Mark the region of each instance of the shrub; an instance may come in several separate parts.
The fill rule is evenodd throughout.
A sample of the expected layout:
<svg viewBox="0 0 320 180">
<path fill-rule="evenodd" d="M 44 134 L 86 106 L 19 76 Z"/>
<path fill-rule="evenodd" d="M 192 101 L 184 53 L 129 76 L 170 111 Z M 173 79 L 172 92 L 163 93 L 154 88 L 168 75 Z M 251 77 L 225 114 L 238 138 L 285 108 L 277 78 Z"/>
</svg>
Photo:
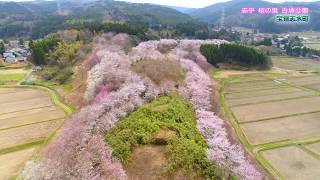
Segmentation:
<svg viewBox="0 0 320 180">
<path fill-rule="evenodd" d="M 73 74 L 72 68 L 71 67 L 67 67 L 59 71 L 59 73 L 57 74 L 55 78 L 60 84 L 64 84 L 65 83 L 70 79 Z"/>
<path fill-rule="evenodd" d="M 29 46 L 31 50 L 32 60 L 35 65 L 42 65 L 47 64 L 48 59 L 48 55 L 47 54 L 51 51 L 57 46 L 60 41 L 61 40 L 55 37 L 48 37 L 50 38 L 34 41 L 30 41 Z"/>
<path fill-rule="evenodd" d="M 142 60 L 133 65 L 133 70 L 138 73 L 142 74 L 148 77 L 155 83 L 159 85 L 160 84 L 165 81 L 172 81 L 176 83 L 178 83 L 182 80 L 184 79 L 184 73 L 179 64 L 173 62 L 168 60 Z"/>
<path fill-rule="evenodd" d="M 5 66 L 5 62 L 1 59 L 0 60 L 0 67 L 4 67 Z"/>
<path fill-rule="evenodd" d="M 246 157 L 245 152 L 241 146 L 234 144 L 229 140 L 228 133 L 225 127 L 225 122 L 212 111 L 211 97 L 212 89 L 212 82 L 208 75 L 198 67 L 194 60 L 186 58 L 186 54 L 190 53 L 190 45 L 192 45 L 192 49 L 193 56 L 189 55 L 187 57 L 200 56 L 197 58 L 201 58 L 201 56 L 197 55 L 202 44 L 222 45 L 227 42 L 220 40 L 210 40 L 206 41 L 190 40 L 182 40 L 177 48 L 172 51 L 168 56 L 174 61 L 179 62 L 186 74 L 186 78 L 179 88 L 179 94 L 190 101 L 195 112 L 197 121 L 197 126 L 198 130 L 204 138 L 208 146 L 207 156 L 210 161 L 216 164 L 217 168 L 230 173 L 242 179 L 254 180 L 258 179 L 262 179 L 261 175 L 258 169 L 253 165 L 250 162 Z"/>
<path fill-rule="evenodd" d="M 106 140 L 107 142 L 113 150 L 113 155 L 123 162 L 128 162 L 131 153 L 135 147 L 153 142 L 153 135 L 161 129 L 168 129 L 175 134 L 168 137 L 168 161 L 166 165 L 168 171 L 171 173 L 181 168 L 187 173 L 193 170 L 195 170 L 208 179 L 212 179 L 215 177 L 213 164 L 209 163 L 206 154 L 207 145 L 197 130 L 194 113 L 190 105 L 178 97 L 162 97 L 149 104 L 145 105 L 118 123 L 117 127 L 111 130 L 106 136 Z"/>
<path fill-rule="evenodd" d="M 202 71 L 195 63 L 189 60 L 182 60 L 181 63 L 184 68 L 188 70 L 186 76 L 185 83 L 186 87 L 180 87 L 180 94 L 185 97 L 189 99 L 196 113 L 197 121 L 197 127 L 199 131 L 206 140 L 208 147 L 208 157 L 211 161 L 216 163 L 219 167 L 233 173 L 242 179 L 248 179 L 252 180 L 261 179 L 261 175 L 257 169 L 247 160 L 245 156 L 244 151 L 241 146 L 239 146 L 230 142 L 226 128 L 224 126 L 224 122 L 222 119 L 215 115 L 215 113 L 211 111 L 212 107 L 210 101 L 210 97 L 212 92 L 211 85 L 211 81 L 207 74 Z"/>
<path fill-rule="evenodd" d="M 266 55 L 256 49 L 240 45 L 235 44 L 231 44 L 211 45 L 207 44 L 205 45 L 201 45 L 200 50 L 203 55 L 207 58 L 208 62 L 217 67 L 219 63 L 235 64 L 250 68 L 261 69 L 269 69 L 272 65 L 270 58 Z"/>
<path fill-rule="evenodd" d="M 40 73 L 43 79 L 47 81 L 50 80 L 54 79 L 54 78 L 57 74 L 58 73 L 58 69 L 54 68 L 44 67 L 41 71 Z"/>
</svg>

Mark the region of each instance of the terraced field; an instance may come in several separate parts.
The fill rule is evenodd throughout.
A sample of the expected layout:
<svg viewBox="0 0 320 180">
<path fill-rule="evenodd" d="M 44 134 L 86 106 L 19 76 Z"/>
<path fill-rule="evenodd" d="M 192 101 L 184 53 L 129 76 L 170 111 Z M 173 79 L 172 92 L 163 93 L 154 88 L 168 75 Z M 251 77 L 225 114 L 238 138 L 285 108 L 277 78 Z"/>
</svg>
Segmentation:
<svg viewBox="0 0 320 180">
<path fill-rule="evenodd" d="M 28 70 L 21 68 L 17 68 L 19 69 L 0 69 L 0 85 L 14 85 L 18 83 L 19 81 L 23 80 L 23 78 L 32 70 Z"/>
<path fill-rule="evenodd" d="M 260 73 L 240 76 L 235 76 L 231 78 L 222 80 L 223 89 L 224 93 L 222 94 L 223 104 L 230 121 L 240 138 L 242 142 L 263 167 L 278 179 L 299 180 L 312 180 L 320 178 L 320 80 L 320 76 L 316 75 L 306 75 L 294 76 L 289 74 L 283 75 Z"/>
<path fill-rule="evenodd" d="M 9 179 L 18 175 L 27 160 L 30 160 L 38 151 L 47 138 L 51 135 L 61 126 L 66 115 L 63 110 L 60 109 L 53 104 L 47 92 L 43 90 L 27 88 L 0 88 L 0 179 L 2 180 Z"/>
<path fill-rule="evenodd" d="M 320 61 L 311 59 L 300 58 L 298 57 L 280 56 L 273 56 L 272 59 L 272 61 L 275 67 L 291 71 L 305 71 L 320 72 Z"/>
</svg>

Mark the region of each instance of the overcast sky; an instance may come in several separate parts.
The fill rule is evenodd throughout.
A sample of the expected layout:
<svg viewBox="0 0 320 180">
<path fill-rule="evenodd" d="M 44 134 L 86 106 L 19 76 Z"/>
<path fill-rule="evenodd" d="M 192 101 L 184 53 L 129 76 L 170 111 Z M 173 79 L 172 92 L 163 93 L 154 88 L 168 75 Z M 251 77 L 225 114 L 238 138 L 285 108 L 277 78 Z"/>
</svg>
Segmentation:
<svg viewBox="0 0 320 180">
<path fill-rule="evenodd" d="M 152 3 L 157 4 L 174 6 L 189 7 L 198 8 L 203 7 L 214 4 L 215 3 L 229 1 L 227 0 L 122 0 L 120 1 L 125 1 L 139 3 Z M 266 1 L 278 3 L 288 1 L 305 2 L 320 1 L 318 0 L 268 0 Z M 28 0 L 0 0 L 1 1 L 30 1 Z M 60 0 L 62 1 L 64 0 Z"/>
<path fill-rule="evenodd" d="M 190 7 L 198 8 L 203 7 L 214 4 L 214 3 L 230 1 L 228 0 L 122 0 L 120 1 L 125 1 L 139 3 L 151 3 L 158 4 L 175 6 Z M 318 0 L 268 0 L 266 1 L 277 3 L 288 1 L 305 2 L 320 1 Z"/>
</svg>

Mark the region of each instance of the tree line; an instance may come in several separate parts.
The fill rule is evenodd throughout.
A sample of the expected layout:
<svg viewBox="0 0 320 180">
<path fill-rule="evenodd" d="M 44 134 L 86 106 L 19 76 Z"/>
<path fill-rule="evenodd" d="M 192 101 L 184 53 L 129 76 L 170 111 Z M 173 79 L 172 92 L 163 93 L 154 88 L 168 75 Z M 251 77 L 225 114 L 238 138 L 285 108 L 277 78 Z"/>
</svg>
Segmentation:
<svg viewBox="0 0 320 180">
<path fill-rule="evenodd" d="M 73 29 L 82 30 L 86 29 L 93 33 L 107 32 L 124 33 L 135 36 L 142 40 L 148 40 L 153 38 L 149 35 L 148 29 L 143 26 L 135 24 L 125 23 L 105 23 L 98 21 L 94 21 L 92 22 L 88 22 L 78 23 L 73 25 L 69 28 Z"/>
<path fill-rule="evenodd" d="M 238 65 L 252 69 L 269 69 L 272 65 L 271 58 L 256 49 L 236 44 L 227 44 L 217 45 L 205 44 L 207 45 L 202 45 L 200 48 L 201 53 L 206 57 L 209 63 L 217 67 L 218 67 L 220 63 L 227 64 L 231 64 Z"/>
</svg>

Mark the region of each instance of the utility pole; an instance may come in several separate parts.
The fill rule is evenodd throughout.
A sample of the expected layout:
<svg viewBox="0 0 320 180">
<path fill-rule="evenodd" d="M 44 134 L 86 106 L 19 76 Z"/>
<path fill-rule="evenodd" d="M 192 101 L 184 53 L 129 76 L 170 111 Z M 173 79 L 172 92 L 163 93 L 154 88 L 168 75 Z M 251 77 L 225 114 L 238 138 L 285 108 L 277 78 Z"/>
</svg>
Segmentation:
<svg viewBox="0 0 320 180">
<path fill-rule="evenodd" d="M 57 11 L 58 15 L 61 15 L 62 14 L 61 7 L 60 0 L 57 0 Z"/>
<path fill-rule="evenodd" d="M 220 30 L 225 29 L 225 7 L 223 7 L 222 10 L 221 18 L 220 25 Z"/>
</svg>

